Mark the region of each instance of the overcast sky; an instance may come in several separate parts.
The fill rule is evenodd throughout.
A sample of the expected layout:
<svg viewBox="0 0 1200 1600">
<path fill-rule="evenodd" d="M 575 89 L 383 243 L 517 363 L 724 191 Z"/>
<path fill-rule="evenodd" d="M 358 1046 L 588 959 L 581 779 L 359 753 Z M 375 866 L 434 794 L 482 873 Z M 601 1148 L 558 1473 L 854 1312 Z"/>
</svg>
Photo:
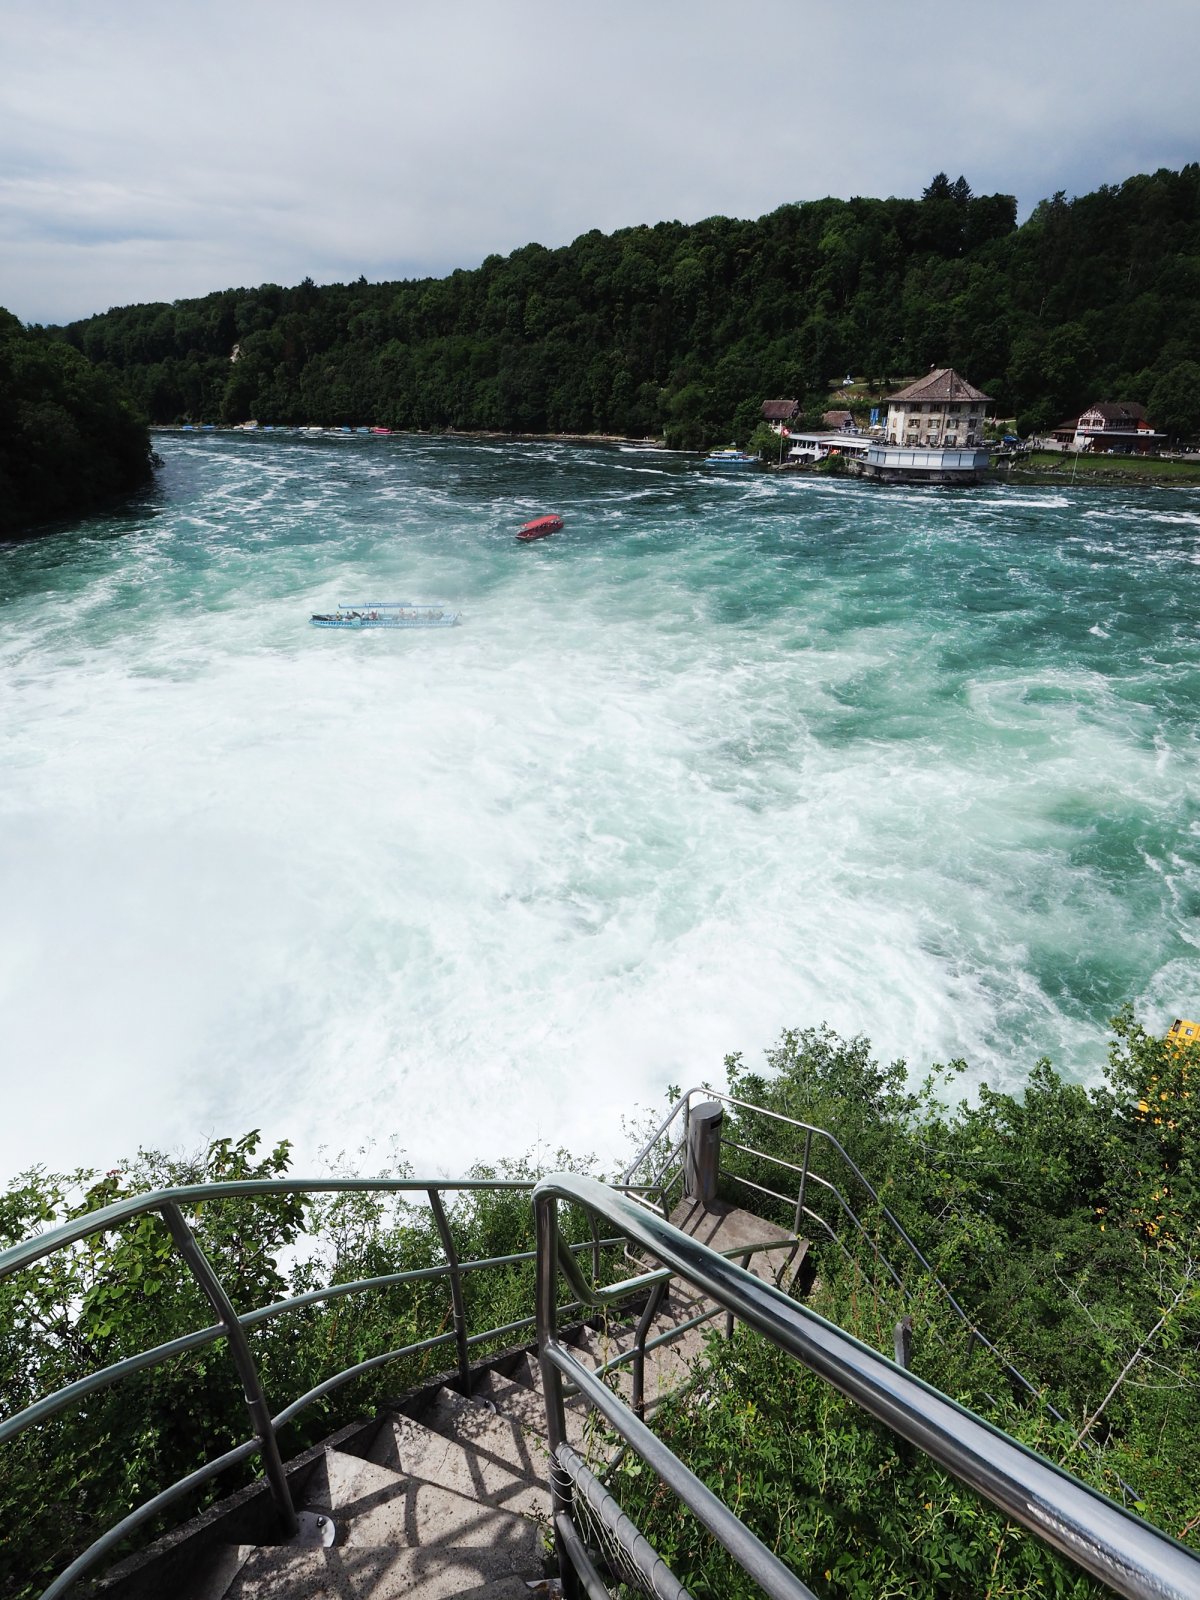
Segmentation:
<svg viewBox="0 0 1200 1600">
<path fill-rule="evenodd" d="M 232 285 L 439 275 L 534 240 L 556 247 L 587 231 L 669 219 L 759 215 L 787 202 L 831 195 L 916 196 L 936 171 L 965 175 L 975 192 L 1015 192 L 1023 218 L 1038 199 L 1200 159 L 1200 0 L 1091 0 L 1075 10 L 1024 0 L 959 9 L 880 0 L 757 0 L 753 6 L 692 0 L 466 0 L 438 5 L 397 0 L 352 6 L 306 0 L 152 0 L 0 0 L 0 302 L 26 321 L 63 321 L 122 304 L 194 296 Z"/>
</svg>

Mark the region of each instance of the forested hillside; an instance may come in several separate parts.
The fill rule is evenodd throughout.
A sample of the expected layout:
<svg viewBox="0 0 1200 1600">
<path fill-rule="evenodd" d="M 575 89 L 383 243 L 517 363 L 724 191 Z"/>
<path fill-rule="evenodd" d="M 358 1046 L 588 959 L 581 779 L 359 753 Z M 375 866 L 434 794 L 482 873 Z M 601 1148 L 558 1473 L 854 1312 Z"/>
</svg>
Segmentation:
<svg viewBox="0 0 1200 1600">
<path fill-rule="evenodd" d="M 42 521 L 82 513 L 133 489 L 151 475 L 148 430 L 111 374 L 98 370 L 76 350 L 26 330 L 14 316 L 0 308 L 0 538 L 17 534 Z"/>
<path fill-rule="evenodd" d="M 749 433 L 763 397 L 789 395 L 821 410 L 831 381 L 848 372 L 880 383 L 944 363 L 957 367 L 1027 429 L 1050 425 L 1098 397 L 1139 400 L 1162 427 L 1186 435 L 1200 426 L 1200 163 L 1067 199 L 1061 193 L 1041 203 L 1019 229 L 1011 195 L 973 196 L 966 181 L 936 177 L 920 200 L 830 199 L 786 206 L 758 220 L 712 219 L 589 233 L 554 251 L 535 244 L 440 280 L 224 290 L 199 300 L 117 309 L 59 331 L 62 337 L 125 379 L 152 420 L 346 424 L 665 436 L 682 447 Z"/>
</svg>

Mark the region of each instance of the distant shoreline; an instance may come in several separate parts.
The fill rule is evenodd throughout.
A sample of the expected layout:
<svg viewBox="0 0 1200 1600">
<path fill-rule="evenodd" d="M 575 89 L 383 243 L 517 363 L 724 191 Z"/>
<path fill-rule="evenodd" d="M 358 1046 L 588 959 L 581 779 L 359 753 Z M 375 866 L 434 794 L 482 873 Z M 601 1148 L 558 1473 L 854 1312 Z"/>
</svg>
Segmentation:
<svg viewBox="0 0 1200 1600">
<path fill-rule="evenodd" d="M 1064 482 L 1159 487 L 1200 485 L 1200 456 L 1184 460 L 1155 457 L 1094 457 L 1036 452 L 1034 457 L 1023 457 L 1020 464 L 996 464 L 989 468 L 986 482 L 1015 482 L 1030 486 L 1057 487 Z M 499 430 L 428 429 L 394 429 L 385 434 L 343 433 L 339 427 L 326 428 L 320 433 L 306 433 L 302 426 L 282 424 L 249 429 L 235 425 L 191 426 L 176 424 L 151 424 L 151 434 L 210 433 L 256 437 L 267 433 L 310 438 L 387 438 L 446 439 L 623 446 L 664 451 L 668 449 L 661 437 L 640 437 L 601 433 L 515 433 Z M 810 466 L 764 464 L 766 470 L 792 472 L 812 470 Z M 675 450 L 673 454 L 702 458 L 705 451 Z"/>
<path fill-rule="evenodd" d="M 1140 457 L 1096 456 L 1042 452 L 1037 452 L 1018 465 L 991 468 L 990 474 L 993 481 L 1010 480 L 1030 484 L 1061 486 L 1063 482 L 1092 484 L 1139 485 L 1162 487 L 1200 485 L 1200 455 L 1184 460 L 1152 456 Z"/>
<path fill-rule="evenodd" d="M 658 449 L 668 449 L 662 437 L 642 437 L 595 433 L 515 433 L 502 430 L 422 429 L 392 429 L 383 434 L 372 433 L 360 434 L 353 429 L 348 436 L 338 427 L 324 427 L 321 434 L 307 433 L 303 425 L 266 425 L 252 429 L 234 425 L 150 424 L 150 432 L 175 434 L 184 432 L 234 434 L 254 436 L 267 432 L 316 437 L 331 435 L 338 437 L 385 438 L 389 437 L 482 439 L 526 442 L 623 444 Z M 698 451 L 675 451 L 679 454 L 704 454 Z"/>
</svg>

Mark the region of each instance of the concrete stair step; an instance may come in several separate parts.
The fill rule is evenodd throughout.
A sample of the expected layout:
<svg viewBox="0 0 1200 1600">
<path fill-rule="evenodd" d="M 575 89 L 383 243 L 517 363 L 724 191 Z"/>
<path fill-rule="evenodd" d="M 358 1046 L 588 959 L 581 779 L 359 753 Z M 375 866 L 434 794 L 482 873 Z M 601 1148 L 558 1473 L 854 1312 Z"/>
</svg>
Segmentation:
<svg viewBox="0 0 1200 1600">
<path fill-rule="evenodd" d="M 659 1400 L 692 1380 L 694 1363 L 703 1355 L 704 1339 L 703 1329 L 694 1329 L 683 1335 L 677 1340 L 649 1352 L 646 1362 L 645 1391 L 647 1406 L 652 1409 Z M 601 1349 L 606 1350 L 605 1361 L 618 1353 L 617 1341 L 605 1344 L 602 1338 L 592 1342 L 590 1348 L 576 1347 L 588 1366 L 599 1365 L 598 1354 Z M 526 1356 L 527 1367 L 518 1366 L 510 1376 L 520 1373 L 537 1395 L 539 1404 L 543 1404 L 540 1368 L 534 1358 Z M 650 1337 L 669 1330 L 676 1320 L 675 1308 L 668 1302 L 650 1330 Z M 632 1397 L 631 1366 L 620 1369 L 619 1392 L 628 1403 Z M 618 1338 L 621 1347 L 630 1348 L 633 1342 L 631 1333 Z M 567 1408 L 582 1404 L 582 1398 L 577 1396 L 567 1400 Z M 687 1314 L 694 1314 L 689 1304 Z"/>
<path fill-rule="evenodd" d="M 419 1548 L 336 1547 L 324 1550 L 263 1546 L 254 1551 L 226 1592 L 226 1600 L 442 1600 L 470 1596 L 475 1600 L 529 1600 L 528 1582 L 542 1578 L 544 1568 L 540 1535 L 534 1548 L 525 1532 L 517 1542 L 464 1547 L 449 1545 Z"/>
<path fill-rule="evenodd" d="M 541 1393 L 490 1372 L 481 1376 L 475 1385 L 470 1403 L 479 1406 L 492 1406 L 500 1418 L 517 1424 L 527 1435 L 536 1439 L 545 1451 L 548 1434 L 548 1423 L 544 1399 Z M 568 1441 L 578 1450 L 582 1449 L 588 1432 L 587 1407 L 579 1397 L 566 1401 L 565 1420 Z M 448 1391 L 449 1402 L 463 1398 Z"/>
<path fill-rule="evenodd" d="M 540 1364 L 536 1356 L 524 1351 L 519 1360 L 508 1375 L 512 1382 L 521 1384 L 532 1389 L 540 1395 L 543 1391 Z"/>
<path fill-rule="evenodd" d="M 675 1343 L 656 1348 L 649 1352 L 646 1359 L 644 1383 L 646 1404 L 654 1403 L 693 1380 L 693 1359 Z"/>
<path fill-rule="evenodd" d="M 538 1580 L 516 1577 L 492 1580 L 479 1587 L 461 1591 L 458 1600 L 536 1600 L 536 1596 L 547 1596 L 560 1593 L 551 1580 L 545 1579 Z"/>
<path fill-rule="evenodd" d="M 251 1544 L 225 1544 L 205 1553 L 196 1563 L 184 1590 L 177 1592 L 179 1600 L 224 1600 L 232 1582 L 257 1547 Z"/>
<path fill-rule="evenodd" d="M 689 1286 L 680 1286 L 672 1289 L 654 1326 L 654 1332 L 681 1325 L 699 1314 L 713 1311 L 712 1303 L 690 1290 Z M 669 1347 L 691 1363 L 703 1355 L 706 1341 L 712 1332 L 721 1330 L 723 1326 L 722 1316 L 718 1315 L 678 1335 Z"/>
<path fill-rule="evenodd" d="M 546 1440 L 490 1407 L 495 1403 L 467 1399 L 453 1389 L 438 1389 L 437 1395 L 421 1414 L 421 1424 L 432 1434 L 439 1434 L 451 1445 L 470 1451 L 530 1483 L 549 1483 Z"/>
<path fill-rule="evenodd" d="M 685 1198 L 677 1204 L 670 1217 L 671 1224 L 715 1250 L 723 1252 L 736 1246 L 773 1241 L 776 1247 L 756 1253 L 748 1262 L 748 1270 L 765 1281 L 775 1283 L 787 1292 L 795 1278 L 807 1248 L 807 1242 L 782 1227 L 721 1201 L 704 1202 Z"/>
<path fill-rule="evenodd" d="M 648 1409 L 653 1409 L 661 1400 L 693 1380 L 695 1365 L 703 1355 L 703 1336 L 700 1330 L 693 1330 L 647 1351 L 644 1374 L 644 1400 Z M 648 1340 L 670 1331 L 674 1324 L 674 1318 L 660 1317 L 648 1329 Z M 622 1384 L 621 1395 L 628 1399 L 632 1397 L 632 1363 L 620 1370 L 629 1376 L 628 1391 Z"/>
<path fill-rule="evenodd" d="M 462 1446 L 487 1450 L 493 1458 L 531 1481 L 546 1481 L 548 1454 L 543 1425 L 541 1430 L 525 1426 L 515 1417 L 502 1414 L 496 1401 L 486 1396 L 467 1398 L 451 1389 L 443 1388 L 420 1418 L 425 1426 Z"/>
<path fill-rule="evenodd" d="M 512 1511 L 479 1504 L 471 1488 L 463 1493 L 396 1472 L 362 1458 L 328 1450 L 307 1486 L 307 1509 L 327 1511 L 338 1529 L 337 1546 L 408 1547 L 517 1545 L 527 1534 L 531 1550 L 539 1547 L 535 1522 Z"/>
<path fill-rule="evenodd" d="M 393 1413 L 386 1419 L 369 1448 L 366 1458 L 411 1480 L 472 1498 L 481 1505 L 534 1516 L 548 1515 L 547 1456 L 543 1443 L 514 1437 L 510 1423 L 481 1413 L 469 1444 L 436 1431 L 408 1417 Z"/>
<path fill-rule="evenodd" d="M 634 1343 L 634 1330 L 621 1329 L 618 1333 L 583 1329 L 577 1341 L 576 1347 L 580 1360 L 596 1369 L 629 1350 Z M 628 1402 L 632 1394 L 632 1382 L 627 1365 L 606 1375 L 604 1381 Z"/>
</svg>

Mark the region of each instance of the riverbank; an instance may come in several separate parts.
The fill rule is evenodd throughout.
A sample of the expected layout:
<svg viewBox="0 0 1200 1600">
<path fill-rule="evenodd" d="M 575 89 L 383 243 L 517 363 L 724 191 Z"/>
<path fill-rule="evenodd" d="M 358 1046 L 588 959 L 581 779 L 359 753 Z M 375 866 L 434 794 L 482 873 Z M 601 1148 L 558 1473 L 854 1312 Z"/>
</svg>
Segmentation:
<svg viewBox="0 0 1200 1600">
<path fill-rule="evenodd" d="M 1200 485 L 1200 455 L 1186 460 L 1164 458 L 1073 454 L 1037 450 L 1019 457 L 995 461 L 987 476 L 993 481 L 1016 481 L 1029 485 L 1084 481 L 1117 485 L 1152 484 L 1166 487 Z M 511 433 L 500 430 L 389 430 L 386 434 L 360 428 L 283 425 L 154 425 L 151 433 L 176 434 L 185 433 L 235 435 L 242 437 L 285 436 L 311 439 L 394 438 L 473 440 L 509 443 L 539 443 L 619 446 L 657 450 L 668 449 L 662 437 L 637 437 L 603 433 Z M 785 474 L 829 471 L 823 462 L 764 462 L 768 472 Z M 678 451 L 683 455 L 704 456 L 704 451 Z M 848 462 L 847 477 L 856 475 L 854 465 Z"/>
<path fill-rule="evenodd" d="M 624 445 L 658 449 L 666 448 L 663 437 L 641 437 L 595 433 L 512 433 L 499 430 L 419 429 L 391 429 L 379 431 L 373 428 L 332 426 L 272 425 L 252 426 L 240 425 L 152 424 L 150 432 L 167 434 L 200 433 L 236 434 L 240 436 L 283 435 L 313 438 L 328 437 L 343 438 L 446 438 L 458 440 L 476 439 L 509 442 L 533 442 Z"/>
<path fill-rule="evenodd" d="M 1044 451 L 1035 451 L 1012 465 L 998 466 L 992 470 L 996 477 L 1027 482 L 1050 482 L 1060 484 L 1064 481 L 1123 484 L 1153 484 L 1170 487 L 1200 484 L 1200 457 L 1183 460 L 1151 456 L 1143 457 L 1080 454 Z"/>
</svg>

